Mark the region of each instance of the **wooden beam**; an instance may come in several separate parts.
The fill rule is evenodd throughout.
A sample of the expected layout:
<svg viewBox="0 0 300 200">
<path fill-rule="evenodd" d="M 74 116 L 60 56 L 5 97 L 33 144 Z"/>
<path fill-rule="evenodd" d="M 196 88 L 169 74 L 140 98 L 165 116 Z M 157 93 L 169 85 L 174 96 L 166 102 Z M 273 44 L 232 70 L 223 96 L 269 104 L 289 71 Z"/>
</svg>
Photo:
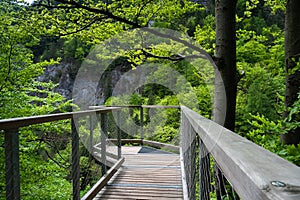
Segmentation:
<svg viewBox="0 0 300 200">
<path fill-rule="evenodd" d="M 225 176 L 242 199 L 247 200 L 283 200 L 281 199 L 292 200 L 300 199 L 300 168 L 293 164 L 259 146 L 227 129 L 201 116 L 197 113 L 185 107 L 182 107 L 182 117 L 186 117 L 193 128 L 201 138 L 208 150 L 218 163 Z"/>
<path fill-rule="evenodd" d="M 93 156 L 100 162 L 103 163 L 105 162 L 105 165 L 108 167 L 112 167 L 116 162 L 118 160 L 111 157 L 107 157 L 105 160 L 101 157 L 101 153 L 94 152 Z"/>
<path fill-rule="evenodd" d="M 140 105 L 125 105 L 111 106 L 99 105 L 101 106 L 89 106 L 89 109 L 98 109 L 109 108 L 113 107 L 124 108 L 139 108 L 142 106 Z"/>
<path fill-rule="evenodd" d="M 93 199 L 106 184 L 117 171 L 121 166 L 123 163 L 125 159 L 124 158 L 120 158 L 117 163 L 109 170 L 107 172 L 86 194 L 80 199 L 82 200 L 89 200 Z"/>
<path fill-rule="evenodd" d="M 140 144 L 147 145 L 153 147 L 160 148 L 164 148 L 174 152 L 179 153 L 179 146 L 177 146 L 169 144 L 153 141 L 148 140 L 134 139 L 122 139 L 121 141 L 122 145 L 127 144 Z M 115 144 L 117 143 L 117 139 L 108 139 L 108 141 L 113 143 Z"/>
<path fill-rule="evenodd" d="M 121 139 L 121 143 L 122 145 L 129 144 L 142 144 L 142 140 L 140 139 Z M 116 144 L 117 144 L 117 139 L 108 139 L 108 141 L 113 143 Z"/>
<path fill-rule="evenodd" d="M 166 109 L 171 108 L 180 109 L 181 107 L 182 106 L 172 105 L 121 105 L 119 106 L 114 106 L 112 107 L 128 108 L 155 108 Z M 105 108 L 109 108 L 112 106 L 89 106 L 90 109 L 98 109 Z"/>
<path fill-rule="evenodd" d="M 163 109 L 167 109 L 172 108 L 178 109 L 182 108 L 179 106 L 171 105 L 167 106 L 163 105 L 144 105 L 141 107 L 146 108 L 152 108 Z"/>
<path fill-rule="evenodd" d="M 79 143 L 79 136 L 78 132 L 76 128 L 74 119 L 73 118 L 71 123 L 72 131 L 72 175 L 73 193 L 73 200 L 80 200 L 80 162 Z"/>
<path fill-rule="evenodd" d="M 39 124 L 49 122 L 67 119 L 77 118 L 87 116 L 94 113 L 98 114 L 99 113 L 105 113 L 110 112 L 113 110 L 119 109 L 121 108 L 112 107 L 108 108 L 104 108 L 95 110 L 91 110 L 74 112 L 60 113 L 44 115 L 26 117 L 16 118 L 6 119 L 0 120 L 0 130 L 5 130 L 14 129 L 35 124 Z"/>
<path fill-rule="evenodd" d="M 140 137 L 143 141 L 144 137 L 144 111 L 143 107 L 140 107 Z"/>
<path fill-rule="evenodd" d="M 147 140 L 143 140 L 143 144 L 146 145 L 153 147 L 160 148 L 164 148 L 169 150 L 174 151 L 177 153 L 181 152 L 180 151 L 180 150 L 179 146 L 177 146 L 169 144 L 159 142 Z"/>
<path fill-rule="evenodd" d="M 106 154 L 105 152 L 106 156 L 110 157 L 114 159 L 119 159 L 118 156 L 118 155 L 111 153 L 107 151 L 106 150 Z M 101 145 L 101 143 L 97 143 L 99 144 L 93 146 L 94 149 L 99 151 L 97 152 L 93 152 L 93 154 L 95 154 L 101 152 L 101 147 L 97 147 Z"/>
<path fill-rule="evenodd" d="M 5 131 L 5 141 L 4 145 L 5 149 L 5 155 L 6 185 L 6 198 L 7 200 L 11 200 L 20 199 L 20 179 L 19 158 L 19 136 L 18 129 L 13 130 Z"/>
<path fill-rule="evenodd" d="M 107 172 L 106 159 L 106 151 L 107 153 L 106 146 L 106 139 L 108 135 L 107 127 L 107 117 L 106 113 L 101 113 L 100 122 L 101 120 L 100 125 L 101 129 L 100 133 L 101 137 L 100 139 L 101 143 L 100 142 L 101 152 L 101 160 L 102 158 L 101 165 L 101 169 L 102 175 L 106 173 Z"/>
<path fill-rule="evenodd" d="M 182 183 L 183 195 L 183 199 L 185 200 L 189 200 L 188 193 L 188 189 L 187 185 L 186 176 L 184 168 L 184 161 L 182 149 L 180 146 L 180 159 L 181 173 Z"/>
</svg>

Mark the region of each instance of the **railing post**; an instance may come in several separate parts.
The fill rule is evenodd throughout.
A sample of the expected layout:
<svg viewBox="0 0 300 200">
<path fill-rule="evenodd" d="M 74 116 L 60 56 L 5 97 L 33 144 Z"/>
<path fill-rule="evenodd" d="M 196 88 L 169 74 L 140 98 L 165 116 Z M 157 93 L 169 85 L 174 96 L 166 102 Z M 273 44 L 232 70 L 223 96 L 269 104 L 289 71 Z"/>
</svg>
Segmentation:
<svg viewBox="0 0 300 200">
<path fill-rule="evenodd" d="M 210 198 L 211 185 L 210 172 L 210 156 L 203 142 L 200 137 L 198 137 L 199 149 L 199 184 L 200 200 L 209 200 Z"/>
<path fill-rule="evenodd" d="M 143 123 L 144 117 L 143 110 L 143 106 L 140 106 L 140 135 L 142 143 L 143 143 L 144 135 L 144 130 Z"/>
<path fill-rule="evenodd" d="M 216 199 L 218 200 L 222 200 L 224 195 L 228 195 L 227 194 L 224 181 L 225 179 L 225 178 L 222 172 L 219 168 L 219 166 L 216 160 L 214 158 L 214 178 L 216 194 Z"/>
<path fill-rule="evenodd" d="M 181 118 L 181 143 L 184 162 L 184 167 L 186 179 L 187 189 L 188 196 L 189 200 L 195 200 L 196 198 L 196 141 L 196 133 L 192 126 L 188 121 L 184 113 L 182 113 Z"/>
<path fill-rule="evenodd" d="M 196 144 L 197 142 L 196 137 L 196 133 L 192 127 L 191 125 L 190 134 L 189 132 L 190 149 L 189 154 L 190 152 L 190 163 L 191 163 L 189 167 L 190 172 L 190 176 L 191 182 L 190 189 L 191 193 L 190 194 L 190 198 L 191 200 L 195 200 L 196 198 L 196 163 Z"/>
<path fill-rule="evenodd" d="M 90 151 L 90 155 L 93 155 L 94 151 L 93 144 L 94 130 L 93 115 L 91 114 L 89 115 L 90 123 L 90 133 L 89 142 L 89 146 L 91 153 Z"/>
<path fill-rule="evenodd" d="M 72 171 L 73 189 L 73 200 L 79 200 L 80 198 L 80 164 L 79 145 L 79 135 L 76 128 L 75 123 L 75 121 L 74 116 L 71 121 L 72 131 Z"/>
<path fill-rule="evenodd" d="M 11 200 L 20 199 L 20 179 L 19 158 L 19 140 L 18 129 L 13 129 L 15 130 L 6 130 L 5 133 L 5 154 L 6 174 L 6 198 L 7 200 Z"/>
<path fill-rule="evenodd" d="M 107 172 L 106 159 L 106 145 L 107 129 L 107 114 L 105 113 L 101 113 L 101 168 L 102 176 Z"/>
<path fill-rule="evenodd" d="M 122 158 L 121 157 L 121 130 L 119 126 L 120 122 L 120 111 L 117 111 L 117 120 L 116 124 L 117 132 L 117 139 L 118 155 L 118 159 Z"/>
</svg>

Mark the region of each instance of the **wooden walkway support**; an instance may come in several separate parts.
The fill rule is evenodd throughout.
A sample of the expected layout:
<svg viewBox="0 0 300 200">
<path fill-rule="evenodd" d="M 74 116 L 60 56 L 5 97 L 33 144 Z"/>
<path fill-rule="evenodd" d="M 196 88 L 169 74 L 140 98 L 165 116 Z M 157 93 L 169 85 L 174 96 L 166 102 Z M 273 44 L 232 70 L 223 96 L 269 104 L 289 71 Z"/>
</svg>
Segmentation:
<svg viewBox="0 0 300 200">
<path fill-rule="evenodd" d="M 121 168 L 112 178 L 101 192 L 97 195 L 95 199 L 183 199 L 182 182 L 179 154 L 175 154 L 162 151 L 147 147 L 122 147 L 122 154 L 125 160 Z"/>
</svg>

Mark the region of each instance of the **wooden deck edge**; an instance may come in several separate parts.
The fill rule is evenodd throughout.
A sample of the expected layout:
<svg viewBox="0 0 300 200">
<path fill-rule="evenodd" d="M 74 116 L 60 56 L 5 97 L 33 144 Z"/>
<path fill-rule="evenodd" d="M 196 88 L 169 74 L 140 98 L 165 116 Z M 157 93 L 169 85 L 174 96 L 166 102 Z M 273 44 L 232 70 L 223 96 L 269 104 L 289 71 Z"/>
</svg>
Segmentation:
<svg viewBox="0 0 300 200">
<path fill-rule="evenodd" d="M 185 200 L 189 200 L 188 193 L 188 189 L 186 179 L 185 169 L 183 156 L 182 148 L 181 147 L 179 148 L 180 152 L 180 157 L 181 173 L 182 182 L 183 198 Z"/>
<path fill-rule="evenodd" d="M 136 144 L 134 143 L 138 144 L 142 144 L 142 139 L 122 139 L 121 142 L 122 145 L 129 144 Z M 107 139 L 108 142 L 113 142 L 111 143 L 117 144 L 117 139 Z"/>
<path fill-rule="evenodd" d="M 160 148 L 164 148 L 168 150 L 172 151 L 179 154 L 180 151 L 179 146 L 177 146 L 169 144 L 153 141 L 149 140 L 135 139 L 122 139 L 121 141 L 122 145 L 125 144 L 133 144 L 135 143 L 143 145 L 147 145 L 153 147 Z M 108 141 L 113 143 L 115 144 L 117 143 L 117 139 L 108 139 Z"/>
<path fill-rule="evenodd" d="M 124 156 L 123 158 L 119 159 L 111 169 L 95 184 L 81 199 L 82 200 L 90 200 L 94 198 L 106 184 L 111 178 L 118 170 L 124 162 L 125 160 Z"/>
<path fill-rule="evenodd" d="M 112 107 L 127 108 L 150 108 L 165 109 L 172 108 L 177 109 L 181 109 L 181 106 L 175 105 L 121 105 L 109 106 L 102 105 L 98 106 L 89 106 L 89 109 L 95 109 L 108 108 Z"/>
<path fill-rule="evenodd" d="M 175 153 L 180 153 L 180 148 L 177 146 L 169 144 L 167 144 L 159 142 L 147 140 L 143 140 L 143 144 L 146 145 L 148 145 L 152 147 L 160 148 L 164 148 L 169 150 L 172 151 L 177 152 Z"/>
<path fill-rule="evenodd" d="M 118 159 L 118 155 L 116 155 L 112 153 L 106 151 L 105 154 L 109 157 L 110 157 L 114 159 Z M 94 149 L 98 150 L 98 152 L 93 152 L 94 154 L 97 153 L 101 152 L 101 148 L 96 146 L 98 145 L 98 144 L 94 146 Z M 99 144 L 101 144 L 100 142 Z"/>
<path fill-rule="evenodd" d="M 108 156 L 104 157 L 106 158 L 104 160 L 101 156 L 101 153 L 94 152 L 93 156 L 99 161 L 103 163 L 105 163 L 105 165 L 109 167 L 113 167 L 118 160 Z"/>
</svg>

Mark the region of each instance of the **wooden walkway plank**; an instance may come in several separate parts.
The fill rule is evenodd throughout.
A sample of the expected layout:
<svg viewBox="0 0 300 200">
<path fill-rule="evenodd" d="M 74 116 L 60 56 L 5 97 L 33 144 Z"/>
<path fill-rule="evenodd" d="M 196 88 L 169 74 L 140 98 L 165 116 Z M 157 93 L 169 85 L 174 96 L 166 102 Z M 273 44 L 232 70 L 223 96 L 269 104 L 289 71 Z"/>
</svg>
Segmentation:
<svg viewBox="0 0 300 200">
<path fill-rule="evenodd" d="M 146 150 L 146 153 L 140 153 L 142 148 L 133 147 L 131 150 L 129 146 L 125 148 L 122 147 L 122 153 L 125 158 L 125 162 L 123 164 L 121 169 L 117 172 L 103 189 L 96 197 L 95 200 L 104 199 L 138 199 L 143 200 L 150 199 L 168 199 L 172 200 L 183 199 L 182 184 L 181 172 L 179 156 L 178 154 L 173 154 L 161 151 L 162 152 L 155 152 Z"/>
</svg>

